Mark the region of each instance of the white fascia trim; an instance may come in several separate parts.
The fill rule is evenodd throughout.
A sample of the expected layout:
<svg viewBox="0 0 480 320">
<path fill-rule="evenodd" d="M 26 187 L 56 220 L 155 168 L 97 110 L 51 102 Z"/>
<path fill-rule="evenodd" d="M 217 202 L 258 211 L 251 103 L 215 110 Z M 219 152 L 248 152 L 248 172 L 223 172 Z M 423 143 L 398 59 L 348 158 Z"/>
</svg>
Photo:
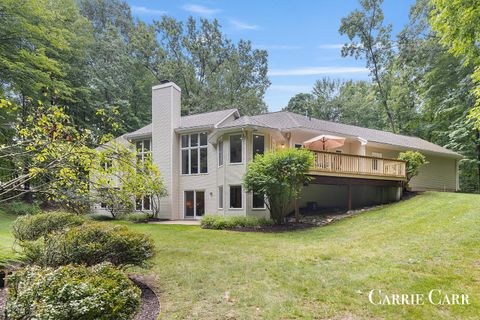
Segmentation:
<svg viewBox="0 0 480 320">
<path fill-rule="evenodd" d="M 207 126 L 186 127 L 182 128 L 177 128 L 173 130 L 177 133 L 186 133 L 202 131 L 211 131 L 212 127 L 211 125 L 207 125 Z"/>
<path fill-rule="evenodd" d="M 233 109 L 231 113 L 230 113 L 217 123 L 214 126 L 214 128 L 218 128 L 219 125 L 226 121 L 226 119 L 228 119 L 232 114 L 236 114 L 239 118 L 240 116 L 239 112 L 236 108 L 234 111 Z"/>
</svg>

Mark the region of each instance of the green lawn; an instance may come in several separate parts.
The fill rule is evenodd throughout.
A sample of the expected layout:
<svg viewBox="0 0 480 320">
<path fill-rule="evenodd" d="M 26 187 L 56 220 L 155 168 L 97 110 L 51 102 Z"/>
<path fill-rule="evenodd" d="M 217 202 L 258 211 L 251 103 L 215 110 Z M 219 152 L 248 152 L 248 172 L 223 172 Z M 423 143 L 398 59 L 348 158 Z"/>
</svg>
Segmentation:
<svg viewBox="0 0 480 320">
<path fill-rule="evenodd" d="M 130 228 L 151 234 L 156 242 L 159 251 L 150 272 L 155 274 L 161 295 L 162 317 L 168 319 L 251 319 L 255 318 L 276 319 L 452 319 L 478 319 L 480 311 L 480 196 L 442 193 L 427 193 L 413 199 L 359 215 L 328 226 L 302 231 L 276 234 L 244 233 L 201 229 L 193 226 L 152 225 L 128 224 Z M 446 293 L 465 293 L 470 295 L 470 306 L 439 306 L 427 304 L 420 306 L 376 306 L 369 303 L 368 294 L 371 289 L 380 289 L 389 293 L 426 293 L 432 289 L 440 289 Z M 5 232 L 12 219 L 2 216 L 0 231 L 3 251 L 11 241 Z"/>
</svg>

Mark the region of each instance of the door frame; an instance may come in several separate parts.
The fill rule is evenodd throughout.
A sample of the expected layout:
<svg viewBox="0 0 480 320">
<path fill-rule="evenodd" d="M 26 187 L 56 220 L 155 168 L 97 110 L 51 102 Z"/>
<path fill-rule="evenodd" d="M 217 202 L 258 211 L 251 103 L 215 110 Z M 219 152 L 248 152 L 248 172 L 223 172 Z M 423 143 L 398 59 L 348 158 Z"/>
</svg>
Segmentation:
<svg viewBox="0 0 480 320">
<path fill-rule="evenodd" d="M 182 203 L 183 209 L 183 219 L 192 219 L 196 220 L 202 218 L 205 214 L 204 212 L 204 215 L 197 216 L 197 205 L 196 207 L 197 201 L 197 192 L 203 192 L 204 194 L 204 210 L 206 213 L 206 193 L 205 189 L 189 189 L 183 191 L 183 199 Z M 186 202 L 185 204 L 186 196 L 186 192 L 193 192 L 193 205 L 194 215 L 192 216 L 186 216 Z"/>
</svg>

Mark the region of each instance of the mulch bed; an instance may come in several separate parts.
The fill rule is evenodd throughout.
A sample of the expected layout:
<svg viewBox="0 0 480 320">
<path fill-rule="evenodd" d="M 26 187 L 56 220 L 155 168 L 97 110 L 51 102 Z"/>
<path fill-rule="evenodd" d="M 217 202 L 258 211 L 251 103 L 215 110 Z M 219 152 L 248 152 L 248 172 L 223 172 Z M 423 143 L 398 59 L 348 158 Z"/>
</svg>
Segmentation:
<svg viewBox="0 0 480 320">
<path fill-rule="evenodd" d="M 0 288 L 0 319 L 4 319 L 4 312 L 6 300 L 6 289 L 4 288 Z"/>
<path fill-rule="evenodd" d="M 287 217 L 288 221 L 288 224 L 280 225 L 262 226 L 253 228 L 239 227 L 223 230 L 246 232 L 260 232 L 271 233 L 291 231 L 302 230 L 314 227 L 326 226 L 334 222 L 360 214 L 369 211 L 386 206 L 382 204 L 382 205 L 371 206 L 349 211 L 343 211 L 336 209 L 323 209 L 323 211 L 313 214 L 302 215 L 300 218 L 300 222 L 296 223 L 293 216 Z M 405 191 L 400 201 L 404 201 L 412 198 L 421 193 L 418 192 Z"/>
<path fill-rule="evenodd" d="M 152 282 L 148 277 L 139 275 L 129 275 L 130 279 L 141 289 L 141 304 L 140 309 L 133 320 L 156 320 L 160 312 L 160 305 L 158 297 L 148 284 Z"/>
</svg>

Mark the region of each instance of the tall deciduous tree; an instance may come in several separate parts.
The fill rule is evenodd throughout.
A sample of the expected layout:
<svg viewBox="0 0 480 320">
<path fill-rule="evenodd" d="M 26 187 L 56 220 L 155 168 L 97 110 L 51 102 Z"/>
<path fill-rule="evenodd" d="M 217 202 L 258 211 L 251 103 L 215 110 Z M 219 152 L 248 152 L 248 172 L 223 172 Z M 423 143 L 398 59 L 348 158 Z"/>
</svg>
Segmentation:
<svg viewBox="0 0 480 320">
<path fill-rule="evenodd" d="M 429 22 L 432 12 L 432 4 L 425 0 L 419 0 L 412 8 L 410 14 L 410 21 L 398 37 L 398 53 L 392 66 L 393 73 L 404 75 L 398 82 L 399 86 L 397 90 L 403 92 L 404 96 L 411 97 L 408 101 L 397 103 L 398 107 L 407 110 L 411 110 L 409 106 L 413 102 L 416 117 L 402 120 L 402 125 L 406 133 L 418 136 L 461 153 L 465 158 L 460 161 L 460 187 L 462 191 L 473 192 L 480 192 L 480 137 L 479 132 L 474 125 L 474 121 L 467 119 L 468 112 L 474 105 L 473 85 L 471 77 L 474 69 L 471 65 L 465 66 L 459 56 L 455 57 L 445 48 L 438 45 L 439 39 L 437 33 L 431 29 Z"/>
<path fill-rule="evenodd" d="M 374 87 L 369 83 L 365 81 L 349 81 L 343 82 L 337 79 L 324 78 L 316 82 L 311 93 L 300 93 L 291 98 L 287 106 L 284 110 L 314 117 L 319 119 L 338 122 L 372 128 L 384 129 L 385 124 L 382 118 L 377 115 L 381 110 L 376 96 Z"/>
<path fill-rule="evenodd" d="M 440 42 L 449 48 L 451 53 L 456 56 L 460 56 L 465 59 L 465 63 L 473 66 L 475 70 L 472 75 L 472 79 L 476 85 L 474 92 L 477 98 L 476 108 L 472 109 L 471 116 L 478 120 L 475 122 L 480 130 L 480 28 L 480 4 L 475 0 L 431 0 L 432 7 L 433 11 L 430 20 L 434 31 L 436 31 L 440 37 Z"/>
<path fill-rule="evenodd" d="M 390 86 L 390 75 L 387 68 L 393 55 L 392 42 L 390 35 L 392 27 L 383 23 L 384 17 L 381 7 L 383 0 L 360 0 L 361 10 L 356 10 L 341 20 L 341 25 L 339 29 L 340 34 L 347 35 L 352 43 L 345 44 L 342 50 L 342 56 L 353 56 L 356 58 L 365 58 L 367 67 L 370 71 L 372 78 L 376 85 L 379 98 L 386 114 L 389 126 L 391 131 L 396 132 L 397 127 L 393 112 L 389 102 Z"/>
<path fill-rule="evenodd" d="M 165 58 L 152 59 L 150 69 L 155 71 L 157 79 L 164 78 L 177 82 L 182 88 L 182 112 L 186 114 L 218 110 L 230 107 L 236 107 L 244 114 L 258 114 L 266 111 L 267 109 L 263 99 L 265 92 L 270 83 L 267 76 L 267 52 L 263 50 L 253 49 L 250 42 L 242 40 L 235 44 L 221 32 L 221 28 L 217 20 L 209 21 L 202 18 L 199 23 L 191 17 L 186 24 L 169 17 L 164 17 L 161 21 L 155 22 L 156 30 L 161 40 L 160 45 L 163 50 L 157 52 Z M 150 52 L 154 52 L 150 42 Z"/>
</svg>

